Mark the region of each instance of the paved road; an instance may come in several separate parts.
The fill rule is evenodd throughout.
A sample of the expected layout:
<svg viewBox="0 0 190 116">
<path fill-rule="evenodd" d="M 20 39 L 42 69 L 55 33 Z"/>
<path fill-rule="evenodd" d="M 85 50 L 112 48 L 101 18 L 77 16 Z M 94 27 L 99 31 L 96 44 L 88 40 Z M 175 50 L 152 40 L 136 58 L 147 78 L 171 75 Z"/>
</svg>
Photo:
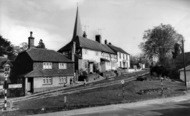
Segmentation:
<svg viewBox="0 0 190 116">
<path fill-rule="evenodd" d="M 190 100 L 188 100 L 188 101 L 176 103 L 168 103 L 160 105 L 151 105 L 138 108 L 121 108 L 117 110 L 113 111 L 99 112 L 100 113 L 85 114 L 75 115 L 78 116 L 190 116 Z"/>
<path fill-rule="evenodd" d="M 140 102 L 124 104 L 115 105 L 103 106 L 101 107 L 87 108 L 75 110 L 67 111 L 52 113 L 36 115 L 34 116 L 71 116 L 69 115 L 76 116 L 190 116 L 190 95 L 189 93 L 183 96 L 168 98 L 157 99 L 144 101 Z"/>
</svg>

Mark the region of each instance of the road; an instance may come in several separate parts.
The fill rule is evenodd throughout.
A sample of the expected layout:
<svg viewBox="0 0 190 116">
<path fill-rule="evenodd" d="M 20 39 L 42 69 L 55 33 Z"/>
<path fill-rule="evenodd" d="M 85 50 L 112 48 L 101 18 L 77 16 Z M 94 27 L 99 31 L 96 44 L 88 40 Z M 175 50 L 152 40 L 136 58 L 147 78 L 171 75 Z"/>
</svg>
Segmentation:
<svg viewBox="0 0 190 116">
<path fill-rule="evenodd" d="M 160 105 L 151 105 L 138 108 L 132 109 L 125 108 L 121 108 L 117 110 L 113 111 L 100 112 L 98 113 L 87 114 L 75 115 L 78 116 L 190 116 L 190 100 L 186 101 L 177 103 L 168 103 Z"/>
<path fill-rule="evenodd" d="M 186 95 L 177 97 L 167 98 L 157 99 L 144 101 L 140 102 L 124 104 L 112 105 L 97 107 L 91 108 L 87 108 L 75 110 L 67 111 L 52 113 L 36 115 L 34 116 L 63 116 L 61 115 L 68 116 L 190 116 L 190 94 L 188 94 Z"/>
</svg>

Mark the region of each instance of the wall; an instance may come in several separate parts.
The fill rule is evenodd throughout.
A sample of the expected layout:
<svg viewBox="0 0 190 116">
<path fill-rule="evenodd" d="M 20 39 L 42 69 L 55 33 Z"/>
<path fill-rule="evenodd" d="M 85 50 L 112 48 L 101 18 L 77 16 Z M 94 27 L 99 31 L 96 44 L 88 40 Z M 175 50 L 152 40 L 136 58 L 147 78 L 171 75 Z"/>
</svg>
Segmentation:
<svg viewBox="0 0 190 116">
<path fill-rule="evenodd" d="M 59 77 L 52 77 L 52 84 L 43 84 L 43 77 L 36 77 L 38 78 L 34 78 L 34 92 L 44 91 L 50 89 L 52 89 L 58 87 L 63 87 L 64 85 L 64 83 L 60 83 L 60 81 Z M 67 80 L 67 83 L 65 84 L 66 86 L 70 85 L 70 79 L 74 77 L 72 76 L 65 76 Z"/>
<path fill-rule="evenodd" d="M 91 61 L 100 62 L 100 60 L 101 52 L 99 51 L 97 51 L 86 49 L 83 48 L 82 51 L 82 59 Z M 87 52 L 86 53 L 86 51 L 87 51 Z"/>
<path fill-rule="evenodd" d="M 100 67 L 100 60 L 102 58 L 109 60 L 111 62 L 105 62 L 105 66 L 105 70 L 111 70 L 112 69 L 114 70 L 118 67 L 117 62 L 117 55 L 107 53 L 99 51 L 89 50 L 89 49 L 84 49 L 83 47 L 82 52 L 82 59 L 84 60 L 79 60 L 79 69 L 83 68 L 81 69 L 86 70 L 85 65 L 85 63 L 89 61 L 94 61 L 92 62 L 98 63 L 99 67 Z M 100 71 L 102 70 L 103 72 L 104 70 L 104 69 L 102 69 L 100 68 Z M 87 50 L 87 54 L 86 51 L 86 50 Z"/>
<path fill-rule="evenodd" d="M 118 62 L 117 63 L 118 67 L 127 68 L 131 67 L 130 66 L 130 56 L 127 54 L 122 53 L 118 52 L 117 53 Z M 124 62 L 126 63 L 124 67 L 123 61 Z M 120 67 L 120 63 L 121 61 L 121 65 Z M 120 55 L 119 54 L 121 54 L 121 58 Z"/>
<path fill-rule="evenodd" d="M 60 63 L 53 62 L 52 65 L 52 69 L 63 70 L 67 71 L 65 72 L 69 72 L 73 74 L 74 74 L 74 64 L 72 63 L 67 63 L 67 69 L 59 69 L 59 65 L 58 64 Z M 38 70 L 46 70 L 44 69 L 43 68 L 43 62 L 34 62 L 33 65 L 33 69 Z M 47 70 L 52 70 L 50 69 L 49 69 Z"/>
<path fill-rule="evenodd" d="M 187 81 L 190 81 L 190 71 L 188 69 L 186 72 L 186 77 Z M 180 78 L 183 82 L 185 80 L 184 77 L 184 71 L 180 71 Z"/>
</svg>

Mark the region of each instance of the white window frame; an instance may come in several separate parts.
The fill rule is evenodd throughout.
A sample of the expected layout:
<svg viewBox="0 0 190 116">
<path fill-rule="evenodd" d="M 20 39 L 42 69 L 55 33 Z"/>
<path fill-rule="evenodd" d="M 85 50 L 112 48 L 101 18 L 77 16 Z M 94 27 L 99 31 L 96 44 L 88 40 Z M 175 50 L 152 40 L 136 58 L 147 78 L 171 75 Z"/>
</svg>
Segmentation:
<svg viewBox="0 0 190 116">
<path fill-rule="evenodd" d="M 43 62 L 43 69 L 52 69 L 52 62 Z"/>
<path fill-rule="evenodd" d="M 43 77 L 43 85 L 52 85 L 53 84 L 53 80 L 52 77 Z"/>
<path fill-rule="evenodd" d="M 62 84 L 66 84 L 67 82 L 67 77 L 59 77 L 59 83 Z"/>
<path fill-rule="evenodd" d="M 67 63 L 59 63 L 59 69 L 67 69 Z"/>
</svg>

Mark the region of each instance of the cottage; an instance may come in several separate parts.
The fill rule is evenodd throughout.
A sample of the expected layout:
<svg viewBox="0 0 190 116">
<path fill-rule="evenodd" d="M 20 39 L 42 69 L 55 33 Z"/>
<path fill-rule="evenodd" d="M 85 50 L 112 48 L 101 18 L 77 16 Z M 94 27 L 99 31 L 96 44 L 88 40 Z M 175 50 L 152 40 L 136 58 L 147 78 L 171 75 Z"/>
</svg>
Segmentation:
<svg viewBox="0 0 190 116">
<path fill-rule="evenodd" d="M 102 39 L 100 34 L 95 35 L 95 40 L 94 40 L 87 38 L 86 32 L 84 31 L 83 33 L 81 26 L 79 17 L 78 12 L 78 6 L 77 9 L 75 24 L 74 27 L 73 36 L 72 40 L 67 44 L 57 51 L 65 55 L 70 59 L 72 59 L 75 63 L 75 70 L 81 70 L 91 73 L 98 71 L 103 72 L 111 70 L 114 70 L 120 67 L 124 68 L 129 67 L 129 54 L 125 52 L 125 51 L 118 47 L 113 46 L 109 46 L 106 42 L 105 40 L 105 43 L 102 43 Z M 118 56 L 119 54 L 119 58 Z"/>
<path fill-rule="evenodd" d="M 188 86 L 190 87 L 190 65 L 185 68 L 186 70 L 186 81 Z M 180 74 L 180 79 L 183 81 L 185 81 L 184 72 L 184 68 L 183 68 L 179 70 Z"/>
<path fill-rule="evenodd" d="M 16 58 L 14 64 L 14 77 L 16 77 L 16 81 L 18 82 L 22 82 L 25 92 L 29 92 L 33 93 L 46 90 L 51 89 L 54 87 L 58 87 L 67 85 L 71 84 L 74 76 L 74 63 L 63 55 L 62 54 L 52 50 L 45 49 L 39 48 L 35 48 L 33 43 L 34 39 L 32 36 L 32 32 L 29 38 L 29 49 L 25 51 L 20 53 Z"/>
<path fill-rule="evenodd" d="M 130 66 L 130 54 L 123 50 L 122 48 L 114 46 L 115 45 L 110 44 L 108 45 L 117 55 L 117 66 L 123 68 L 129 68 Z"/>
</svg>

